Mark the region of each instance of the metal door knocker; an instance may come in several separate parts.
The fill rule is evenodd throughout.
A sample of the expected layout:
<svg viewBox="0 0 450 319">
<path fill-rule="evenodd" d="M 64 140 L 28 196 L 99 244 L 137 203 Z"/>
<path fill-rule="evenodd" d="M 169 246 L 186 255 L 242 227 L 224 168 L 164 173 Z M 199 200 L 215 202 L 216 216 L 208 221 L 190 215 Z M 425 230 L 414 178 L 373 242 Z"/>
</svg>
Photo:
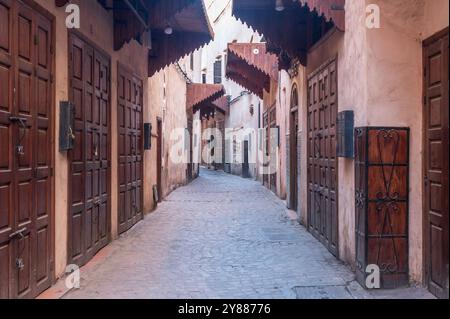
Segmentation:
<svg viewBox="0 0 450 319">
<path fill-rule="evenodd" d="M 24 156 L 25 155 L 24 148 L 22 145 L 18 145 L 17 147 L 16 145 L 16 151 L 17 155 L 22 156 Z"/>
<path fill-rule="evenodd" d="M 18 258 L 16 261 L 16 267 L 18 270 L 22 270 L 25 266 L 25 265 L 22 258 Z"/>
</svg>

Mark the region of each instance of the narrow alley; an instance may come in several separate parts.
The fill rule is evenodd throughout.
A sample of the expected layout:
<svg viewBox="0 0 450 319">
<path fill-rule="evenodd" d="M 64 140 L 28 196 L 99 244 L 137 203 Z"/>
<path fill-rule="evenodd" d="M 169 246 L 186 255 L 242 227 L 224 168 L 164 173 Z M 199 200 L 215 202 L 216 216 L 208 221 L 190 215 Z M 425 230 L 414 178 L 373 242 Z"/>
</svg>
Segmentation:
<svg viewBox="0 0 450 319">
<path fill-rule="evenodd" d="M 68 298 L 123 298 L 128 299 L 153 298 L 157 299 L 188 298 L 223 298 L 227 299 L 242 298 L 258 299 L 275 298 L 367 298 L 371 296 L 354 281 L 354 274 L 342 263 L 335 258 L 296 221 L 292 219 L 283 202 L 257 182 L 216 171 L 202 169 L 200 177 L 187 186 L 178 189 L 171 193 L 155 212 L 147 216 L 143 222 L 137 225 L 108 247 L 109 251 L 102 261 L 87 270 L 81 269 L 81 288 L 73 290 L 63 297 Z M 422 289 L 410 289 L 405 297 L 427 297 L 427 293 Z M 402 295 L 401 289 L 396 296 Z"/>
<path fill-rule="evenodd" d="M 0 299 L 191 299 L 394 299 L 449 298 L 449 197 L 449 99 L 449 0 L 90 0 L 0 0 Z"/>
</svg>

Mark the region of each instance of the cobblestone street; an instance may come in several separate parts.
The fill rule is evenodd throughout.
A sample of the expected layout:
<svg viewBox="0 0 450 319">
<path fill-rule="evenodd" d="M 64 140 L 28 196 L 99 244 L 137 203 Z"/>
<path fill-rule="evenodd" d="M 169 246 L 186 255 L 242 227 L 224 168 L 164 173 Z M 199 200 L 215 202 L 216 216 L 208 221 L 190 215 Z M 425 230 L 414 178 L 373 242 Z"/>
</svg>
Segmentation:
<svg viewBox="0 0 450 319">
<path fill-rule="evenodd" d="M 372 297 L 354 281 L 354 275 L 349 268 L 336 259 L 295 220 L 290 219 L 284 203 L 257 182 L 219 172 L 202 170 L 200 177 L 189 185 L 176 190 L 151 214 L 125 235 L 108 246 L 109 254 L 101 263 L 82 272 L 81 289 L 69 292 L 64 298 L 365 298 Z M 424 289 L 405 289 L 405 297 L 428 297 Z M 401 290 L 397 290 L 396 297 L 401 298 Z"/>
</svg>

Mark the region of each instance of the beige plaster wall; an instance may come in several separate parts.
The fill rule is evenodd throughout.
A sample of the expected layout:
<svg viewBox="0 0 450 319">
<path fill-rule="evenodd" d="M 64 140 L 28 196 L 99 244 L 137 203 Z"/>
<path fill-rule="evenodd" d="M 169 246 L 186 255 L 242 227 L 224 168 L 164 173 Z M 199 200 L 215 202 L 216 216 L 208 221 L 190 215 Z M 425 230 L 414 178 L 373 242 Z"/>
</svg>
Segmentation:
<svg viewBox="0 0 450 319">
<path fill-rule="evenodd" d="M 113 51 L 113 19 L 112 14 L 102 8 L 97 1 L 90 1 L 74 0 L 70 3 L 80 4 L 81 28 L 77 31 L 87 38 L 99 48 L 107 53 L 111 59 L 111 125 L 112 129 L 111 144 L 111 177 L 112 235 L 113 239 L 117 237 L 117 201 L 118 195 L 117 172 L 117 130 L 113 129 L 117 126 L 117 114 L 116 110 L 117 100 L 117 63 L 119 62 L 127 66 L 143 79 L 146 88 L 147 78 L 146 74 L 147 66 L 147 50 L 134 41 L 127 44 L 119 51 Z M 55 273 L 57 277 L 63 274 L 67 261 L 67 240 L 68 194 L 68 166 L 67 153 L 60 153 L 58 149 L 58 143 L 55 143 L 55 204 Z M 51 13 L 55 18 L 56 45 L 55 96 L 55 129 L 54 136 L 56 141 L 59 134 L 59 116 L 58 107 L 60 101 L 68 100 L 68 90 L 69 86 L 68 77 L 68 31 L 65 25 L 66 14 L 64 7 L 56 8 L 54 0 L 36 0 L 34 1 Z M 148 110 L 148 95 L 144 90 L 144 110 Z M 146 187 L 144 184 L 144 192 Z"/>
<path fill-rule="evenodd" d="M 176 188 L 186 183 L 186 171 L 187 167 L 186 163 L 175 163 L 171 160 L 170 155 L 171 147 L 177 140 L 171 141 L 171 133 L 175 128 L 187 129 L 186 100 L 186 81 L 174 65 L 172 65 L 157 73 L 149 79 L 148 88 L 150 98 L 149 102 L 150 114 L 149 118 L 156 134 L 157 120 L 158 117 L 162 119 L 163 135 L 162 160 L 162 197 L 166 196 Z M 153 145 L 151 154 L 149 154 L 150 160 L 145 167 L 148 178 L 147 182 L 152 185 L 156 185 L 156 167 L 157 159 L 156 136 L 154 136 L 152 141 Z M 154 206 L 152 190 L 151 196 L 146 198 L 146 204 L 150 207 Z M 186 62 L 184 58 L 180 63 L 180 66 L 184 66 Z"/>
</svg>

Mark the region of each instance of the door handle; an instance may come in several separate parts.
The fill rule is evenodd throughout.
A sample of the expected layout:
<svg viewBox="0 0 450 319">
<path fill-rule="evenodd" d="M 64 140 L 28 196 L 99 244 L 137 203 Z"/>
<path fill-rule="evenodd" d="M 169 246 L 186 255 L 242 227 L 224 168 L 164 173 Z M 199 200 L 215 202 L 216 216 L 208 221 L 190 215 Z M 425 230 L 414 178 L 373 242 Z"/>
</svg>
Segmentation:
<svg viewBox="0 0 450 319">
<path fill-rule="evenodd" d="M 25 226 L 24 228 L 18 230 L 10 234 L 9 237 L 10 239 L 14 239 L 18 237 L 20 237 L 20 239 L 22 239 L 26 236 L 24 236 L 24 232 L 27 230 Z"/>
</svg>

